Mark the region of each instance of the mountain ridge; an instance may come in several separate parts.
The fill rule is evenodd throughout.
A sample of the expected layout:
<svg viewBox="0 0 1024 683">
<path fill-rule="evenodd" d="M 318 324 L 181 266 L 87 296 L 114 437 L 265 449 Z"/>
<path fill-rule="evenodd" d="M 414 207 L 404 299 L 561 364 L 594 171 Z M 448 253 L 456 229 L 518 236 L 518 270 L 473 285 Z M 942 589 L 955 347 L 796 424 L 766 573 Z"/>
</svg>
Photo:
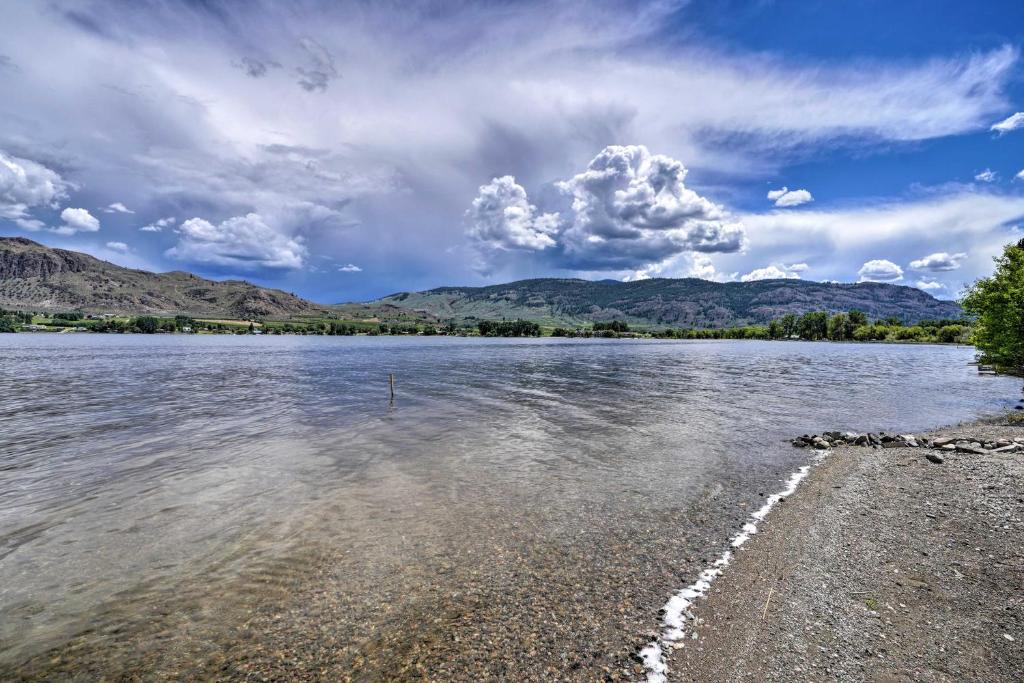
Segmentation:
<svg viewBox="0 0 1024 683">
<path fill-rule="evenodd" d="M 388 306 L 441 319 L 472 320 L 522 318 L 548 324 L 579 326 L 599 321 L 620 320 L 636 325 L 682 327 L 722 327 L 765 323 L 788 313 L 800 314 L 821 309 L 833 313 L 859 309 L 874 318 L 895 317 L 910 324 L 924 319 L 960 318 L 963 312 L 955 302 L 940 300 L 914 287 L 884 283 L 824 283 L 795 279 L 786 279 L 720 283 L 694 278 L 656 278 L 627 282 L 603 280 L 593 281 L 571 278 L 537 278 L 502 284 L 476 287 L 440 287 L 420 292 L 402 292 L 367 303 L 364 307 Z"/>
<path fill-rule="evenodd" d="M 390 321 L 450 321 L 471 325 L 480 320 L 523 319 L 554 326 L 586 326 L 594 322 L 617 320 L 644 327 L 723 327 L 766 323 L 787 313 L 800 314 L 816 310 L 843 312 L 857 308 L 873 318 L 895 317 L 909 323 L 925 319 L 959 318 L 962 313 L 957 303 L 939 300 L 916 288 L 882 283 L 823 283 L 794 279 L 719 283 L 693 278 L 657 278 L 627 282 L 570 278 L 537 278 L 477 287 L 445 286 L 419 292 L 400 292 L 365 303 L 321 305 L 280 290 L 262 287 L 243 280 L 210 280 L 185 271 L 155 273 L 122 267 L 80 252 L 48 247 L 23 237 L 0 237 L 0 307 L 30 310 L 81 310 L 88 313 L 173 314 L 241 319 L 334 315 L 351 319 Z"/>
<path fill-rule="evenodd" d="M 243 280 L 210 280 L 185 271 L 157 273 L 123 267 L 80 252 L 49 247 L 24 237 L 0 237 L 0 307 L 52 311 L 80 310 L 88 313 L 159 314 L 184 314 L 207 317 L 226 317 L 241 319 L 284 317 L 323 314 L 327 309 L 284 291 L 255 285 Z"/>
</svg>

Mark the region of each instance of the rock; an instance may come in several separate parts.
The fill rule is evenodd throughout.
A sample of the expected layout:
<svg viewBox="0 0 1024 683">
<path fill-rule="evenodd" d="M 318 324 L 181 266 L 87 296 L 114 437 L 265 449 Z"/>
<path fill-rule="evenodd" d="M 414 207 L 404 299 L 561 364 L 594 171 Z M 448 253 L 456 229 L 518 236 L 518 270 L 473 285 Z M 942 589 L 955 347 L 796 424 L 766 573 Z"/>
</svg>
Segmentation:
<svg viewBox="0 0 1024 683">
<path fill-rule="evenodd" d="M 942 446 L 940 448 L 945 451 L 956 451 L 957 448 L 955 444 L 950 443 Z"/>
<path fill-rule="evenodd" d="M 954 443 L 956 441 L 956 437 L 941 437 L 933 440 L 932 442 L 934 446 L 939 447 Z"/>
<path fill-rule="evenodd" d="M 875 445 L 879 445 L 882 443 L 881 438 L 877 435 L 869 432 L 868 437 L 871 443 Z"/>
<path fill-rule="evenodd" d="M 986 455 L 990 452 L 982 448 L 971 445 L 963 445 L 957 444 L 956 449 L 958 452 L 975 454 L 982 455 Z"/>
<path fill-rule="evenodd" d="M 993 453 L 1016 452 L 1022 448 L 1019 444 L 1010 444 L 1004 446 L 998 447 L 991 450 L 990 452 Z"/>
<path fill-rule="evenodd" d="M 854 443 L 861 446 L 867 445 L 871 443 L 868 435 L 860 435 L 855 438 Z"/>
<path fill-rule="evenodd" d="M 888 441 L 883 441 L 882 447 L 887 449 L 894 448 L 905 447 L 906 445 L 903 441 L 899 440 L 890 440 Z"/>
<path fill-rule="evenodd" d="M 943 457 L 937 453 L 932 452 L 928 452 L 925 457 L 929 461 L 936 464 L 941 464 L 945 461 Z"/>
</svg>

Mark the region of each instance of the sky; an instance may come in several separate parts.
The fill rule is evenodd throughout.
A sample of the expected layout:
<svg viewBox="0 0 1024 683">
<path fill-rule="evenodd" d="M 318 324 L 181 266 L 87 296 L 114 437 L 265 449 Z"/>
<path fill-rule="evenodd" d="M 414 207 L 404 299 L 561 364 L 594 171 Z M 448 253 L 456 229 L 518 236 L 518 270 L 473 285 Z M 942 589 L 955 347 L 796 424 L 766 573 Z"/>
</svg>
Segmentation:
<svg viewBox="0 0 1024 683">
<path fill-rule="evenodd" d="M 172 0 L 12 0 L 0 4 L 0 204 L 0 235 L 16 235 L 149 271 L 188 270 L 211 278 L 242 278 L 326 303 L 368 300 L 396 292 L 450 285 L 484 285 L 531 277 L 615 278 L 688 277 L 733 281 L 786 277 L 820 281 L 881 281 L 920 288 L 940 298 L 955 298 L 974 280 L 992 273 L 992 258 L 1024 233 L 1024 2 L 813 1 L 391 2 Z"/>
</svg>

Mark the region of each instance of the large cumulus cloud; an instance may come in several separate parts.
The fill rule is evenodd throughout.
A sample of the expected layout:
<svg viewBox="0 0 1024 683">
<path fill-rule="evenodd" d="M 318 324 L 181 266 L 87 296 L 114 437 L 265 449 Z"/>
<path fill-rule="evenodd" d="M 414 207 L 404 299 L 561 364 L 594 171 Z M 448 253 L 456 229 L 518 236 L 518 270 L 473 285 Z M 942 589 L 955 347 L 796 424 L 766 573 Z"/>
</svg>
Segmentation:
<svg viewBox="0 0 1024 683">
<path fill-rule="evenodd" d="M 467 235 L 486 256 L 496 248 L 541 251 L 550 249 L 557 267 L 603 271 L 643 269 L 683 252 L 737 252 L 744 243 L 743 225 L 729 218 L 727 210 L 685 186 L 686 168 L 677 159 L 652 153 L 643 145 L 605 147 L 582 172 L 554 185 L 571 200 L 571 216 L 540 212 L 529 202 L 526 191 L 510 176 L 501 177 L 482 187 L 468 214 L 472 222 Z"/>
<path fill-rule="evenodd" d="M 11 220 L 20 227 L 27 230 L 40 230 L 45 224 L 30 213 L 33 208 L 57 208 L 60 201 L 67 197 L 68 190 L 71 186 L 56 172 L 34 161 L 8 155 L 0 150 L 0 218 Z"/>
<path fill-rule="evenodd" d="M 269 225 L 263 217 L 255 212 L 242 216 L 236 216 L 215 224 L 201 218 L 192 218 L 184 221 L 178 229 L 180 236 L 178 243 L 166 252 L 169 257 L 188 262 L 248 270 L 259 268 L 301 268 L 304 264 L 307 251 L 301 239 L 282 234 Z"/>
<path fill-rule="evenodd" d="M 517 183 L 512 176 L 505 176 L 491 180 L 489 184 L 479 187 L 479 193 L 467 214 L 472 223 L 468 233 L 471 239 L 486 250 L 542 250 L 556 245 L 554 235 L 558 227 L 558 215 L 554 213 L 539 213 L 535 207 L 529 203 L 525 189 Z"/>
</svg>

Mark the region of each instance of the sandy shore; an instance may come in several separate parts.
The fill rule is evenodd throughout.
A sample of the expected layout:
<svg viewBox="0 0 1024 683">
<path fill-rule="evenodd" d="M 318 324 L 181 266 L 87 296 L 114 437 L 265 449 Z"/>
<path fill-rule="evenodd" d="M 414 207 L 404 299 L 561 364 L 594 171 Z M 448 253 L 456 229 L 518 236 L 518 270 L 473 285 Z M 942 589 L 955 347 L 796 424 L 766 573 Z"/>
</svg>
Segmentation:
<svg viewBox="0 0 1024 683">
<path fill-rule="evenodd" d="M 670 681 L 1022 681 L 1024 672 L 1024 453 L 978 454 L 944 453 L 942 465 L 926 460 L 927 448 L 875 449 L 843 445 L 812 471 L 795 495 L 776 507 L 753 539 L 738 550 L 733 564 L 713 585 L 706 600 L 698 602 L 685 644 L 669 654 Z M 935 431 L 934 436 L 965 435 L 991 440 L 1024 436 L 1024 427 L 994 421 Z"/>
</svg>

